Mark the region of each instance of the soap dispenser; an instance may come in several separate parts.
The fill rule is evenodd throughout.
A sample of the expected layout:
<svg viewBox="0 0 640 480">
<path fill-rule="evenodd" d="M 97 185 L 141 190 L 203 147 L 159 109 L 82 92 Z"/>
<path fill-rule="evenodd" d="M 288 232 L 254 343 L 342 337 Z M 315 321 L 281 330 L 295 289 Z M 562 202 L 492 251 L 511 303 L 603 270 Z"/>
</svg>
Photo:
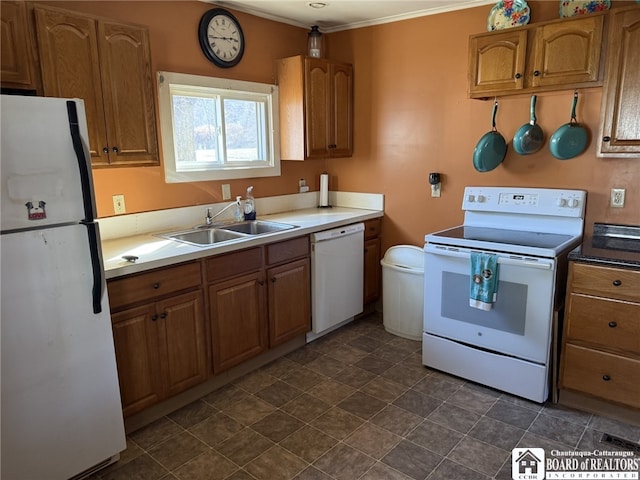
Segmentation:
<svg viewBox="0 0 640 480">
<path fill-rule="evenodd" d="M 237 196 L 236 199 L 236 205 L 234 211 L 234 220 L 238 222 L 239 222 L 244 220 L 243 209 L 242 205 L 241 196 Z"/>
</svg>

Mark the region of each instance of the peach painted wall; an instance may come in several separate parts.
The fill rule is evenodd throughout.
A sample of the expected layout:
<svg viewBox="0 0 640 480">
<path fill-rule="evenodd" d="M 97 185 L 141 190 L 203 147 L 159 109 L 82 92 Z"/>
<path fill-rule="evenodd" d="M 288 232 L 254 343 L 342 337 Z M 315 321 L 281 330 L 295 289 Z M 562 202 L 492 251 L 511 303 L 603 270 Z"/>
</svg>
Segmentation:
<svg viewBox="0 0 640 480">
<path fill-rule="evenodd" d="M 355 85 L 355 153 L 352 158 L 328 160 L 328 169 L 335 188 L 345 191 L 379 192 L 385 194 L 385 219 L 383 227 L 383 249 L 399 243 L 422 245 L 425 233 L 459 224 L 462 220 L 461 203 L 464 186 L 484 185 L 584 189 L 588 191 L 587 231 L 595 220 L 640 225 L 640 159 L 604 159 L 595 157 L 600 112 L 601 88 L 581 90 L 577 111 L 577 120 L 587 126 L 591 134 L 591 142 L 585 154 L 571 160 L 559 161 L 548 152 L 547 145 L 538 153 L 528 156 L 518 156 L 512 149 L 511 140 L 517 129 L 528 121 L 530 96 L 524 95 L 500 98 L 496 125 L 510 146 L 504 163 L 492 172 L 476 173 L 472 163 L 473 150 L 478 139 L 490 129 L 491 101 L 469 100 L 467 94 L 468 36 L 486 31 L 486 21 L 491 5 L 472 9 L 334 33 L 328 37 L 328 54 L 333 58 L 354 63 Z M 547 137 L 570 118 L 572 91 L 539 93 L 537 105 L 537 118 Z M 558 2 L 528 0 L 534 23 L 558 18 Z M 439 172 L 443 175 L 442 198 L 430 198 L 428 172 Z M 609 192 L 612 187 L 626 188 L 626 208 L 610 209 Z"/>
<path fill-rule="evenodd" d="M 476 142 L 490 127 L 491 102 L 467 99 L 468 35 L 485 31 L 489 6 L 334 33 L 327 35 L 327 57 L 354 63 L 355 93 L 355 151 L 353 158 L 282 163 L 282 177 L 231 181 L 232 195 L 243 194 L 247 185 L 254 184 L 257 197 L 293 193 L 297 190 L 297 180 L 303 176 L 315 191 L 320 172 L 329 170 L 332 190 L 385 193 L 385 219 L 383 229 L 383 248 L 399 243 L 422 244 L 425 233 L 461 223 L 462 219 L 460 207 L 464 186 L 471 185 L 572 188 L 588 190 L 587 230 L 594 221 L 640 224 L 640 159 L 600 159 L 595 154 L 600 112 L 601 88 L 581 89 L 577 112 L 578 120 L 590 129 L 592 140 L 586 152 L 573 160 L 558 161 L 546 149 L 529 156 L 517 156 L 510 147 L 504 163 L 492 172 L 477 173 L 472 166 L 472 155 Z M 304 53 L 306 45 L 306 30 L 236 12 L 245 32 L 248 47 L 239 66 L 227 70 L 215 68 L 200 52 L 196 33 L 200 16 L 213 5 L 197 2 L 74 2 L 53 2 L 62 7 L 145 25 L 150 29 L 153 71 L 164 70 L 275 83 L 274 59 Z M 125 193 L 128 212 L 135 212 L 221 201 L 221 182 L 203 182 L 192 184 L 165 184 L 161 167 L 94 169 L 99 215 L 113 215 L 111 194 Z M 547 136 L 569 120 L 572 91 L 539 93 L 537 117 Z M 518 127 L 528 121 L 529 95 L 499 98 L 498 127 L 509 143 Z M 534 23 L 557 18 L 557 1 L 528 0 Z M 613 210 L 607 205 L 611 187 L 627 188 L 626 208 Z M 431 198 L 427 175 L 435 170 L 443 175 L 442 198 Z M 634 3 L 613 1 L 613 8 Z"/>
<path fill-rule="evenodd" d="M 229 69 L 218 68 L 206 59 L 200 49 L 197 34 L 200 19 L 204 13 L 215 5 L 194 1 L 95 1 L 47 2 L 55 6 L 149 27 L 153 74 L 160 70 L 237 79 L 241 80 L 268 83 L 276 83 L 275 59 L 306 53 L 307 30 L 233 11 L 242 26 L 246 43 L 243 59 L 237 66 Z M 254 185 L 254 195 L 260 197 L 294 193 L 298 192 L 298 180 L 303 177 L 313 189 L 318 190 L 319 176 L 326 168 L 326 161 L 322 159 L 303 162 L 282 162 L 282 175 L 277 177 L 175 184 L 165 184 L 163 167 L 94 169 L 93 173 L 99 217 L 114 215 L 111 195 L 124 194 L 128 213 L 218 202 L 222 201 L 221 184 L 230 183 L 232 198 L 245 193 L 247 186 Z"/>
</svg>

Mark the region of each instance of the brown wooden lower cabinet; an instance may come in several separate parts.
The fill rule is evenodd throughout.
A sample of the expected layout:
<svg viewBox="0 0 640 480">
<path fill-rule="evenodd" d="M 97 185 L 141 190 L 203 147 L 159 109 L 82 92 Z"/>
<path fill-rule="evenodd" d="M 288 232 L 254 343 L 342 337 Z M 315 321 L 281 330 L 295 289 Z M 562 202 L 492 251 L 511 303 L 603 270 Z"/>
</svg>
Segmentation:
<svg viewBox="0 0 640 480">
<path fill-rule="evenodd" d="M 585 397 L 585 404 L 595 404 L 592 399 L 636 410 L 640 409 L 640 270 L 576 262 L 570 262 L 569 269 L 560 376 L 560 402 L 563 398 L 563 391 L 571 392 L 572 399 L 581 394 Z M 574 402 L 573 407 L 581 407 Z"/>
<path fill-rule="evenodd" d="M 112 316 L 113 332 L 124 416 L 133 415 L 165 399 L 178 394 L 205 381 L 213 374 L 221 373 L 271 348 L 284 344 L 310 330 L 310 268 L 308 235 L 266 245 L 210 257 L 205 259 L 110 280 L 108 286 Z M 209 311 L 205 312 L 205 292 Z M 204 294 L 202 288 L 203 278 L 206 286 Z"/>
<path fill-rule="evenodd" d="M 381 257 L 381 240 L 380 236 L 381 228 L 381 219 L 378 218 L 365 221 L 364 248 L 364 280 L 363 303 L 366 304 L 377 301 L 381 294 L 381 267 L 380 263 Z"/>
<path fill-rule="evenodd" d="M 269 344 L 271 348 L 284 343 L 310 330 L 310 266 L 308 258 L 299 260 L 276 267 L 271 268 L 267 271 L 268 287 L 269 333 Z"/>
<path fill-rule="evenodd" d="M 266 325 L 264 311 L 264 280 L 262 272 L 259 271 L 228 280 L 214 283 L 208 288 L 210 308 L 213 362 L 213 368 L 216 373 L 226 370 L 263 352 L 267 348 L 266 333 Z"/>
<path fill-rule="evenodd" d="M 124 416 L 134 414 L 163 399 L 181 392 L 204 381 L 207 377 L 205 322 L 202 310 L 203 301 L 201 291 L 194 291 L 149 304 L 112 314 L 114 340 Z"/>
</svg>

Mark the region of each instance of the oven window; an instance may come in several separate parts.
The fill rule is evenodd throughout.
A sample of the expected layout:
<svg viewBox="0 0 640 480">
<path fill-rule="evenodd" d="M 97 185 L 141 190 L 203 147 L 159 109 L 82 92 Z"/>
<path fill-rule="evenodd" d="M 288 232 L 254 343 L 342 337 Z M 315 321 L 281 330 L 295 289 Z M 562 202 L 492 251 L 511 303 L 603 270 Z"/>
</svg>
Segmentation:
<svg viewBox="0 0 640 480">
<path fill-rule="evenodd" d="M 446 271 L 442 273 L 441 316 L 459 321 L 518 335 L 524 335 L 528 287 L 524 284 L 503 281 L 499 281 L 498 285 L 497 300 L 490 311 L 483 311 L 469 306 L 469 288 L 470 276 Z"/>
</svg>

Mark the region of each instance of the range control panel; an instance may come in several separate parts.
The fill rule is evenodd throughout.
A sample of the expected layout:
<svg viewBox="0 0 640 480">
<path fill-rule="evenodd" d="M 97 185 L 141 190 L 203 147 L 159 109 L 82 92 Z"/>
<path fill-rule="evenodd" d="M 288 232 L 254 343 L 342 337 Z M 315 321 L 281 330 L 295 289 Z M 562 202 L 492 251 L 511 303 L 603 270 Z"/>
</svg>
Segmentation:
<svg viewBox="0 0 640 480">
<path fill-rule="evenodd" d="M 462 210 L 468 211 L 527 214 L 532 215 L 547 215 L 569 217 L 583 217 L 586 203 L 586 192 L 581 190 L 550 189 L 536 188 L 504 187 L 466 187 L 462 205 Z"/>
</svg>

